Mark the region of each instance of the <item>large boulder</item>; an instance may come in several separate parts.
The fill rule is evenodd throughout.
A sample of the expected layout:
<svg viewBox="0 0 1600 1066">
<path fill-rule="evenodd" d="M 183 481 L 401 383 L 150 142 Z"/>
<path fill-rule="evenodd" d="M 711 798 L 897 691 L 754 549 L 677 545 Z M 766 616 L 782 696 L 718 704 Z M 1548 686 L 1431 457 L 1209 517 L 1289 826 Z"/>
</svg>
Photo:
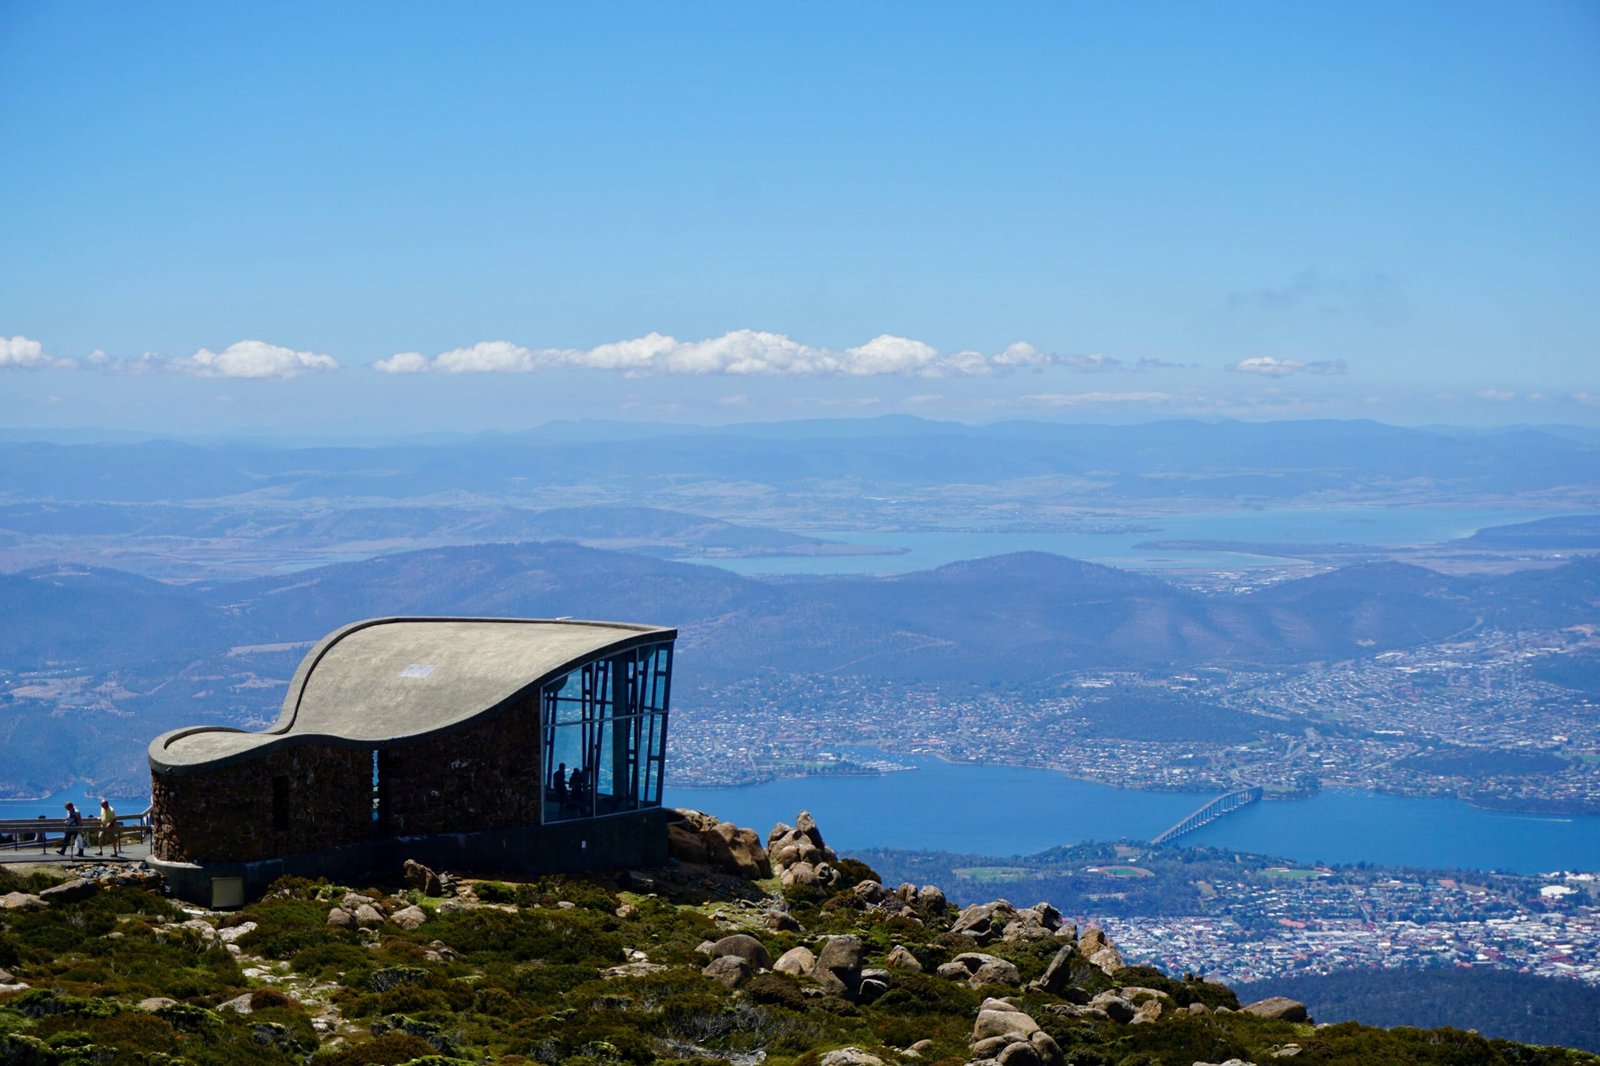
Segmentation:
<svg viewBox="0 0 1600 1066">
<path fill-rule="evenodd" d="M 862 940 L 854 934 L 828 937 L 817 956 L 813 974 L 818 983 L 828 994 L 841 997 L 851 997 L 855 995 L 860 983 L 862 958 L 864 949 Z"/>
<path fill-rule="evenodd" d="M 1098 925 L 1091 924 L 1080 935 L 1077 942 L 1078 953 L 1109 975 L 1113 975 L 1125 965 L 1123 958 Z"/>
<path fill-rule="evenodd" d="M 1022 983 L 1020 973 L 1013 963 L 989 954 L 973 952 L 959 954 L 949 961 L 939 966 L 936 972 L 938 976 L 948 979 L 965 981 L 974 989 L 986 984 L 994 984 L 1020 987 Z"/>
<path fill-rule="evenodd" d="M 923 970 L 922 964 L 914 954 L 903 945 L 896 944 L 888 954 L 884 964 L 886 968 L 919 973 Z"/>
<path fill-rule="evenodd" d="M 784 953 L 772 966 L 774 970 L 794 976 L 809 976 L 814 973 L 816 965 L 816 956 L 808 947 L 798 946 Z"/>
<path fill-rule="evenodd" d="M 1006 941 L 1045 939 L 1055 936 L 1062 926 L 1060 912 L 1049 903 L 1042 902 L 1031 907 L 1016 912 L 1016 916 L 1003 927 L 1002 939 Z"/>
<path fill-rule="evenodd" d="M 759 940 L 748 934 L 739 933 L 723 937 L 712 944 L 709 953 L 712 959 L 734 956 L 743 959 L 752 970 L 771 968 L 772 960 L 769 952 Z"/>
<path fill-rule="evenodd" d="M 1003 1066 L 1059 1066 L 1062 1060 L 1061 1049 L 1030 1015 L 1005 1000 L 991 998 L 985 1000 L 980 1007 L 970 1043 L 972 1058 L 979 1062 L 993 1062 Z"/>
<path fill-rule="evenodd" d="M 675 820 L 667 826 L 668 854 L 681 861 L 710 865 L 728 874 L 754 880 L 771 876 L 773 868 L 755 830 L 737 826 L 700 811 L 678 809 Z"/>
<path fill-rule="evenodd" d="M 986 944 L 998 938 L 1005 926 L 1016 918 L 1017 912 L 1008 901 L 998 900 L 984 904 L 974 904 L 962 910 L 950 929 L 951 933 L 967 936 L 979 944 Z"/>
<path fill-rule="evenodd" d="M 816 880 L 804 879 L 799 875 L 792 881 L 783 875 L 791 868 L 808 866 L 814 869 L 839 861 L 836 853 L 826 845 L 814 818 L 809 812 L 801 811 L 794 827 L 779 822 L 769 834 L 767 840 L 767 852 L 772 866 L 779 874 L 786 886 L 816 884 Z M 831 886 L 835 881 L 823 881 L 824 886 Z"/>
<path fill-rule="evenodd" d="M 96 881 L 88 879 L 75 879 L 41 890 L 38 894 L 39 898 L 50 904 L 56 904 L 82 901 L 96 894 L 101 887 Z"/>
<path fill-rule="evenodd" d="M 403 865 L 403 879 L 408 886 L 419 891 L 425 896 L 438 897 L 443 895 L 443 887 L 439 875 L 429 867 L 412 859 L 406 859 Z"/>
<path fill-rule="evenodd" d="M 0 909 L 7 910 L 19 910 L 28 911 L 44 909 L 47 905 L 39 896 L 19 891 L 13 891 L 0 896 Z"/>
<path fill-rule="evenodd" d="M 1075 945 L 1069 943 L 1058 950 L 1042 975 L 1028 986 L 1031 990 L 1042 991 L 1061 997 L 1070 989 L 1078 987 L 1085 982 L 1091 971 L 1090 964 L 1079 955 Z"/>
<path fill-rule="evenodd" d="M 428 920 L 428 914 L 419 907 L 412 905 L 395 911 L 388 920 L 401 928 L 409 931 L 418 928 Z"/>
<path fill-rule="evenodd" d="M 1241 1011 L 1258 1017 L 1293 1022 L 1305 1022 L 1309 1020 L 1307 1009 L 1304 1004 L 1283 996 L 1275 996 L 1253 1002 L 1242 1007 Z"/>
<path fill-rule="evenodd" d="M 753 970 L 745 960 L 735 955 L 727 955 L 713 959 L 701 972 L 732 990 L 750 979 Z"/>
</svg>

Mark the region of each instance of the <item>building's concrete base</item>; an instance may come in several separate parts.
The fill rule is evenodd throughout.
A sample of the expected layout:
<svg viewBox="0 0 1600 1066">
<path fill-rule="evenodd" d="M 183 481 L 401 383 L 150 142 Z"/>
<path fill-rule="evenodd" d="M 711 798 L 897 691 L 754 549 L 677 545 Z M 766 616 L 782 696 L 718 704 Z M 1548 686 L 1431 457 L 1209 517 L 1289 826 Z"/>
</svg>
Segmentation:
<svg viewBox="0 0 1600 1066">
<path fill-rule="evenodd" d="M 260 896 L 277 878 L 290 875 L 350 882 L 365 878 L 398 878 L 405 859 L 412 859 L 436 869 L 485 875 L 535 875 L 622 867 L 659 865 L 667 860 L 666 826 L 672 812 L 657 808 L 604 817 L 547 825 L 429 836 L 382 839 L 320 851 L 247 862 L 175 863 L 152 858 L 146 861 L 163 875 L 173 894 L 186 901 L 213 908 L 235 907 Z"/>
</svg>

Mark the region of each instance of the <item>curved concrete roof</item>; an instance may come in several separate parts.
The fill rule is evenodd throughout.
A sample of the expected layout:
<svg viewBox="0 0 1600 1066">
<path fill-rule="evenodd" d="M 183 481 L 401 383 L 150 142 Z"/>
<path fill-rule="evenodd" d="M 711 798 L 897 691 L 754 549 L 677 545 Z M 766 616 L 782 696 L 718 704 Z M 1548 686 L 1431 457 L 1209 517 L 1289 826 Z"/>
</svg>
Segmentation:
<svg viewBox="0 0 1600 1066">
<path fill-rule="evenodd" d="M 531 687 L 540 685 L 601 654 L 671 640 L 677 635 L 675 629 L 632 624 L 582 621 L 466 618 L 384 618 L 355 623 L 326 636 L 305 657 L 292 680 L 277 722 L 264 732 L 247 732 L 226 727 L 194 727 L 167 732 L 151 742 L 147 753 L 153 770 L 205 769 L 254 754 L 276 745 L 313 740 L 363 746 L 454 729 L 495 710 Z"/>
</svg>

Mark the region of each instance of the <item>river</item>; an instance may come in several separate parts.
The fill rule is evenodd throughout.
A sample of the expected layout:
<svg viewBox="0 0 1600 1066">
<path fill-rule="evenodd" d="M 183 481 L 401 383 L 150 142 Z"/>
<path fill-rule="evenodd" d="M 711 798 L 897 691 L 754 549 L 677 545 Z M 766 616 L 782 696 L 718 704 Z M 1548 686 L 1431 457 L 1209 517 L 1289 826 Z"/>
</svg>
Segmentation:
<svg viewBox="0 0 1600 1066">
<path fill-rule="evenodd" d="M 845 849 L 869 847 L 941 850 L 999 856 L 1032 854 L 1053 846 L 1093 840 L 1150 839 L 1216 794 L 1138 792 L 1077 780 L 1049 770 L 946 763 L 931 758 L 895 756 L 915 769 L 877 776 L 813 777 L 728 788 L 667 788 L 668 805 L 703 809 L 765 833 L 777 821 L 791 822 L 802 807 L 813 812 L 829 842 Z M 1458 800 L 1404 797 L 1354 790 L 1326 790 L 1306 800 L 1262 802 L 1227 816 L 1184 838 L 1181 842 L 1252 851 L 1311 863 L 1404 865 L 1435 868 L 1496 869 L 1528 874 L 1559 869 L 1600 870 L 1600 816 L 1541 816 L 1486 810 Z"/>
</svg>

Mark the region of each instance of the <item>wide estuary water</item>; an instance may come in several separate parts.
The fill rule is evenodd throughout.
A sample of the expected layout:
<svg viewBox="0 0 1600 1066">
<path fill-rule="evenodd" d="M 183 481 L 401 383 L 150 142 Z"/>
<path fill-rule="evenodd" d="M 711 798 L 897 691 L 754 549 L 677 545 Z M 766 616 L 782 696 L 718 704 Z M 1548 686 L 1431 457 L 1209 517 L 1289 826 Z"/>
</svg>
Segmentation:
<svg viewBox="0 0 1600 1066">
<path fill-rule="evenodd" d="M 897 758 L 915 768 L 879 776 L 814 777 L 727 788 L 667 788 L 668 805 L 703 809 L 765 833 L 777 820 L 792 823 L 798 809 L 810 809 L 831 843 L 849 848 L 874 847 L 941 850 L 1000 856 L 1031 854 L 1056 845 L 1093 840 L 1149 840 L 1215 794 L 1137 792 L 1076 780 L 1049 770 L 949 763 L 930 758 Z M 1526 873 L 1563 869 L 1600 870 L 1600 816 L 1540 816 L 1484 810 L 1458 800 L 1398 797 L 1363 791 L 1329 790 L 1305 800 L 1260 803 L 1228 816 L 1184 838 L 1183 842 L 1251 851 L 1309 862 L 1348 864 L 1364 862 L 1436 868 L 1498 869 Z"/>
</svg>

